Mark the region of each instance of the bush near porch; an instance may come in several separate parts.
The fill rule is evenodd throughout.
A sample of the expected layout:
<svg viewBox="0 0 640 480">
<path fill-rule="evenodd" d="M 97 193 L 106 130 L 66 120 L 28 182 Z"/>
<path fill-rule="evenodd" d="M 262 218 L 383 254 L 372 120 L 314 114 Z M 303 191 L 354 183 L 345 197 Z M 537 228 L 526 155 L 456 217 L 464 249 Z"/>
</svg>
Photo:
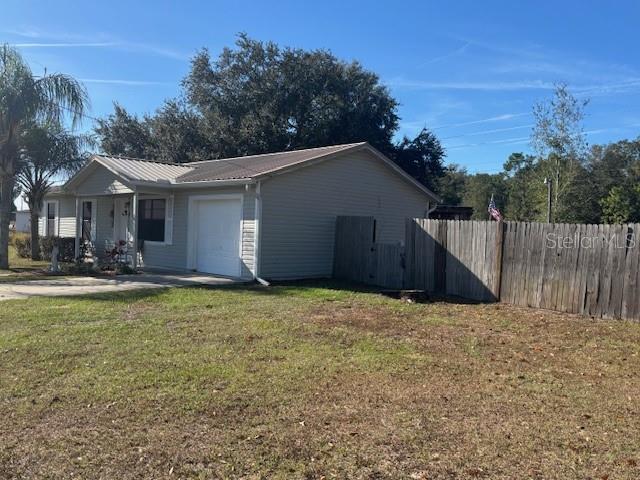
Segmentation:
<svg viewBox="0 0 640 480">
<path fill-rule="evenodd" d="M 333 283 L 303 283 L 289 286 L 203 289 L 189 288 L 70 298 L 41 298 L 7 302 L 0 311 L 0 478 L 241 478 L 556 479 L 567 478 L 640 479 L 640 349 L 640 325 L 621 321 L 597 321 L 564 314 L 499 305 L 465 305 L 440 302 L 411 304 Z"/>
<path fill-rule="evenodd" d="M 58 261 L 63 262 L 70 263 L 75 261 L 75 237 L 55 237 L 49 236 L 47 237 L 40 237 L 40 255 L 43 260 L 50 261 L 52 251 L 54 246 L 58 244 L 59 250 Z M 12 242 L 19 257 L 24 258 L 30 258 L 31 254 L 31 242 L 30 235 L 14 235 Z"/>
</svg>

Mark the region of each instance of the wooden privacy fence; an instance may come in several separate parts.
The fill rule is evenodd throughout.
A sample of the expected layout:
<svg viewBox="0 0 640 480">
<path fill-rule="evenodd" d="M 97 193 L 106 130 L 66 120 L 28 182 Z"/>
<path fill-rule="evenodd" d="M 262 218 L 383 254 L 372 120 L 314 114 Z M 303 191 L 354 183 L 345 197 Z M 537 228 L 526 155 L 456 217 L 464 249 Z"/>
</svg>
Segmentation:
<svg viewBox="0 0 640 480">
<path fill-rule="evenodd" d="M 337 221 L 334 272 L 335 277 L 391 288 L 418 289 L 480 301 L 500 301 L 513 304 L 609 318 L 640 319 L 640 248 L 638 236 L 640 224 L 611 225 L 547 224 L 522 222 L 456 221 L 417 219 L 407 220 L 404 244 L 383 244 L 373 241 L 376 222 L 372 217 L 339 217 Z"/>
<path fill-rule="evenodd" d="M 502 233 L 497 222 L 415 219 L 407 222 L 405 256 L 405 287 L 458 296 L 479 301 L 494 301 L 499 298 L 500 284 L 500 261 Z"/>
<path fill-rule="evenodd" d="M 640 319 L 639 273 L 640 247 L 638 243 L 639 224 L 609 225 L 547 224 L 507 222 L 504 227 L 504 234 L 501 301 L 514 304 L 608 318 Z"/>
<path fill-rule="evenodd" d="M 402 288 L 404 283 L 404 263 L 403 258 L 404 248 L 399 244 L 386 244 L 374 242 L 376 221 L 373 217 L 350 217 L 342 216 L 337 218 L 336 229 L 334 263 L 334 277 L 351 280 L 363 283 L 383 286 L 391 288 Z"/>
</svg>

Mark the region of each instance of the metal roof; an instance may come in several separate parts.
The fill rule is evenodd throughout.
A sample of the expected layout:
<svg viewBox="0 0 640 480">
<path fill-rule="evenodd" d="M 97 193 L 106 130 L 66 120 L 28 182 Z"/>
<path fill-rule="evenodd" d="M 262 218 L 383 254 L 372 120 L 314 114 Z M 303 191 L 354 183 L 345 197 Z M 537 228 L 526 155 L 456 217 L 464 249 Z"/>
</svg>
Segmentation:
<svg viewBox="0 0 640 480">
<path fill-rule="evenodd" d="M 172 182 L 181 175 L 193 170 L 193 167 L 185 165 L 158 162 L 117 156 L 95 155 L 93 158 L 115 173 L 131 181 L 154 182 Z"/>
<path fill-rule="evenodd" d="M 230 158 L 188 164 L 194 167 L 191 171 L 184 173 L 176 179 L 176 183 L 242 179 L 249 179 L 314 159 L 337 153 L 358 146 L 362 146 L 367 143 L 354 143 L 341 145 L 258 155 Z"/>
<path fill-rule="evenodd" d="M 102 155 L 94 155 L 89 163 L 65 184 L 64 189 L 71 188 L 93 170 L 88 168 L 97 163 L 102 165 L 129 184 L 143 184 L 156 183 L 187 187 L 191 185 L 204 185 L 210 182 L 214 184 L 245 183 L 272 174 L 283 173 L 300 165 L 327 158 L 347 151 L 366 150 L 382 160 L 408 181 L 428 195 L 439 201 L 435 194 L 411 177 L 393 162 L 366 142 L 256 155 L 179 164 L 116 156 Z"/>
</svg>

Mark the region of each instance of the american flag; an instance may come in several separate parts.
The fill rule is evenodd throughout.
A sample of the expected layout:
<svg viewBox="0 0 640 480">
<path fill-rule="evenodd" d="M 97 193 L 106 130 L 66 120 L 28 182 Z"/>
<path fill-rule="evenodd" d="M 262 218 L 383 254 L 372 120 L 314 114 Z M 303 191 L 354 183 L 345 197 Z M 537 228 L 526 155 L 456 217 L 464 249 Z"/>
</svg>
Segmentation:
<svg viewBox="0 0 640 480">
<path fill-rule="evenodd" d="M 501 221 L 503 217 L 501 213 L 498 208 L 497 208 L 492 194 L 488 207 L 488 212 L 491 218 L 492 218 L 497 221 Z"/>
</svg>

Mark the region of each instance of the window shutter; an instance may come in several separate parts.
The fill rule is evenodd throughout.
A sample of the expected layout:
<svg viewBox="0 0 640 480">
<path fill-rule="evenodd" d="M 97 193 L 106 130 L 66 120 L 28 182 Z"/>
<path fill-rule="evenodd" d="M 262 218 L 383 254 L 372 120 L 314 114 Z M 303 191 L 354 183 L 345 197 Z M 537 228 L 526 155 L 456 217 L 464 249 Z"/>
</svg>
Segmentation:
<svg viewBox="0 0 640 480">
<path fill-rule="evenodd" d="M 56 200 L 55 205 L 55 236 L 60 236 L 60 221 L 59 208 L 59 204 Z"/>
<path fill-rule="evenodd" d="M 174 207 L 174 195 L 170 195 L 166 200 L 165 223 L 165 243 L 172 246 L 173 229 Z"/>
</svg>

